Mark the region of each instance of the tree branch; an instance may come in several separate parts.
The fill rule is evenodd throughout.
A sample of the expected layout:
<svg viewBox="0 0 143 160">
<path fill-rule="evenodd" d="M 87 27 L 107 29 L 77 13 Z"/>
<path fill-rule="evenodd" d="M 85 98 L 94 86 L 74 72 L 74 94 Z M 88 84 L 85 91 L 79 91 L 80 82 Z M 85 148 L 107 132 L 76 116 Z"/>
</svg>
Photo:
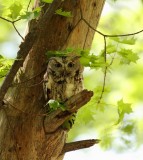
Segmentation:
<svg viewBox="0 0 143 160">
<path fill-rule="evenodd" d="M 21 42 L 20 49 L 18 52 L 18 54 L 17 58 L 18 60 L 16 60 L 15 61 L 6 77 L 0 89 L 0 107 L 2 107 L 2 101 L 8 89 L 11 85 L 11 83 L 12 83 L 15 76 L 18 70 L 22 65 L 25 59 L 32 47 L 34 43 L 37 38 L 37 34 L 35 32 L 34 30 L 34 32 L 30 32 L 26 37 L 24 42 L 22 44 Z M 18 59 L 22 59 L 20 60 Z"/>
<path fill-rule="evenodd" d="M 30 4 L 32 0 L 29 0 L 26 11 L 28 12 L 30 5 Z"/>
<path fill-rule="evenodd" d="M 17 33 L 22 39 L 24 42 L 24 39 L 16 27 L 14 21 L 12 24 L 14 28 Z"/>
<path fill-rule="evenodd" d="M 58 0 L 55 0 L 51 5 L 50 9 L 46 11 L 46 13 L 39 20 L 37 26 L 32 29 L 31 32 L 29 32 L 25 38 L 25 40 L 20 46 L 20 50 L 18 51 L 18 55 L 16 59 L 23 59 L 21 60 L 15 60 L 15 61 L 6 77 L 0 89 L 0 108 L 1 108 L 3 103 L 2 102 L 7 91 L 13 81 L 14 78 L 19 68 L 22 66 L 25 59 L 32 47 L 34 43 L 37 39 L 44 29 L 43 25 L 44 26 L 47 27 L 47 24 L 51 23 L 51 19 L 57 8 L 62 2 Z M 3 18 L 1 18 L 0 16 L 1 19 L 5 19 Z"/>
<path fill-rule="evenodd" d="M 82 91 L 68 99 L 65 103 L 66 109 L 66 111 L 62 111 L 61 109 L 58 109 L 54 111 L 47 116 L 46 117 L 44 121 L 44 125 L 45 131 L 46 133 L 50 133 L 53 132 L 59 127 L 74 113 L 80 108 L 87 103 L 88 103 L 93 95 L 93 92 L 91 91 L 84 90 Z"/>
<path fill-rule="evenodd" d="M 73 151 L 85 148 L 88 148 L 100 142 L 100 140 L 98 139 L 92 139 L 88 140 L 85 140 L 73 142 L 68 143 L 67 142 L 63 148 L 62 153 L 61 151 L 61 155 L 67 152 Z"/>
</svg>

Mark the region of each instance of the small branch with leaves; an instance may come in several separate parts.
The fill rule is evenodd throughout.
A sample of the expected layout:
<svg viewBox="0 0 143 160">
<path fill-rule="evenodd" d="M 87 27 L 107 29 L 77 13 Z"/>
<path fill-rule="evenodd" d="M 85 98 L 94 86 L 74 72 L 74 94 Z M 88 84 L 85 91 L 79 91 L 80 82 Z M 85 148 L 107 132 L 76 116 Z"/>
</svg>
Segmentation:
<svg viewBox="0 0 143 160">
<path fill-rule="evenodd" d="M 70 118 L 73 113 L 77 112 L 77 110 L 90 101 L 91 97 L 93 96 L 93 92 L 91 91 L 84 90 L 79 93 L 73 96 L 66 101 L 64 105 L 66 106 L 66 110 L 64 112 L 62 109 L 58 109 L 54 111 L 45 117 L 44 123 L 44 127 L 46 134 L 49 134 L 55 132 L 60 127 L 62 127 L 62 124 L 69 118 Z M 61 153 L 61 155 L 67 152 L 81 149 L 90 147 L 100 142 L 100 140 L 98 139 L 91 139 L 87 140 L 84 140 L 68 143 L 65 144 Z"/>
<path fill-rule="evenodd" d="M 107 34 L 103 33 L 100 31 L 96 29 L 85 19 L 83 15 L 81 6 L 81 2 L 79 0 L 80 5 L 80 9 L 81 19 L 77 22 L 79 23 L 80 21 L 84 21 L 90 29 L 91 29 L 102 36 L 104 39 L 104 58 L 105 64 L 106 64 L 107 60 L 107 38 L 110 38 L 123 37 L 133 36 L 139 34 L 143 32 L 143 29 L 140 30 L 136 32 L 124 34 Z M 113 57 L 109 65 L 106 65 L 105 66 L 104 71 L 103 83 L 101 92 L 101 96 L 100 94 L 98 101 L 97 102 L 98 105 L 100 103 L 103 97 L 104 91 L 105 91 L 106 81 L 108 67 L 111 66 L 114 60 L 114 59 Z"/>
<path fill-rule="evenodd" d="M 93 92 L 91 91 L 84 90 L 82 91 L 68 99 L 64 104 L 65 107 L 66 105 L 66 110 L 64 111 L 61 109 L 60 108 L 54 111 L 45 117 L 44 124 L 45 131 L 46 133 L 50 133 L 55 131 L 69 118 L 70 118 L 73 113 L 77 112 L 77 110 L 87 103 L 87 101 L 88 103 L 93 95 Z"/>
</svg>

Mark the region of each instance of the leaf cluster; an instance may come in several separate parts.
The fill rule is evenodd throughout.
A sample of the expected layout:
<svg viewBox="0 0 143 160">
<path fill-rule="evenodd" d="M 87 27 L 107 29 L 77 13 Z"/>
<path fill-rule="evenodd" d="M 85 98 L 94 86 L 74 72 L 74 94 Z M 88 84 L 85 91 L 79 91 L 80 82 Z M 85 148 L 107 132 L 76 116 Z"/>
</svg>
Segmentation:
<svg viewBox="0 0 143 160">
<path fill-rule="evenodd" d="M 47 51 L 45 54 L 47 57 L 48 60 L 50 57 L 63 57 L 71 55 L 72 57 L 72 55 L 74 56 L 76 56 L 74 55 L 79 56 L 81 64 L 86 67 L 90 67 L 91 69 L 100 68 L 104 68 L 106 65 L 104 58 L 102 55 L 96 55 L 92 53 L 90 53 L 90 50 L 75 49 L 71 48 L 67 48 L 66 50 L 58 51 Z"/>
<path fill-rule="evenodd" d="M 46 107 L 48 111 L 46 112 L 50 113 L 58 109 L 62 109 L 60 110 L 64 111 L 66 110 L 66 108 L 64 104 L 59 102 L 56 100 L 51 99 L 46 103 L 45 107 Z"/>
<path fill-rule="evenodd" d="M 7 74 L 9 71 L 12 65 L 13 61 L 14 60 L 4 58 L 1 54 L 0 56 L 0 79 L 4 78 Z"/>
<path fill-rule="evenodd" d="M 43 0 L 40 2 L 44 2 L 40 4 L 42 4 L 42 5 L 34 9 L 32 9 L 32 6 L 29 12 L 28 4 L 29 2 L 28 0 L 24 1 L 25 0 L 17 1 L 19 0 L 9 2 L 9 1 L 5 0 L 7 1 L 2 3 L 3 7 L 2 11 L 1 12 L 3 17 L 4 17 L 12 21 L 16 21 L 20 19 L 24 19 L 29 21 L 29 20 L 37 18 L 40 14 L 41 10 L 43 6 L 43 3 L 45 3 L 51 4 L 53 1 L 54 0 Z M 68 17 L 68 18 L 73 16 L 72 15 L 70 11 L 63 11 L 62 8 L 55 10 L 55 14 L 57 14 L 61 16 Z"/>
<path fill-rule="evenodd" d="M 130 46 L 134 45 L 136 41 L 137 40 L 133 37 L 110 37 L 110 41 L 112 41 L 112 44 L 111 42 L 107 45 L 106 50 L 106 54 L 110 56 L 114 55 L 113 54 L 118 58 L 120 58 L 120 64 L 130 64 L 131 62 L 136 63 L 139 58 L 139 57 L 136 52 L 135 54 L 134 52 L 131 48 L 130 50 Z"/>
</svg>

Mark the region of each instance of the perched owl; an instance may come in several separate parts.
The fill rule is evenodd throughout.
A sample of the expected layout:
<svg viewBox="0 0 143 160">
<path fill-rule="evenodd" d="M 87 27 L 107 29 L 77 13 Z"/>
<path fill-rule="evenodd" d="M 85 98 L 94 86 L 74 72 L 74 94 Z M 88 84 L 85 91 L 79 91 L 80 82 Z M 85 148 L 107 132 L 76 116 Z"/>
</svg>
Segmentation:
<svg viewBox="0 0 143 160">
<path fill-rule="evenodd" d="M 79 57 L 74 55 L 69 55 L 71 56 L 55 57 L 50 58 L 48 63 L 47 70 L 44 76 L 44 90 L 46 101 L 50 99 L 53 99 L 58 101 L 59 102 L 63 102 L 69 98 L 70 97 L 76 94 L 82 90 L 83 88 L 83 78 L 82 74 L 83 70 L 83 66 L 80 63 Z"/>
</svg>

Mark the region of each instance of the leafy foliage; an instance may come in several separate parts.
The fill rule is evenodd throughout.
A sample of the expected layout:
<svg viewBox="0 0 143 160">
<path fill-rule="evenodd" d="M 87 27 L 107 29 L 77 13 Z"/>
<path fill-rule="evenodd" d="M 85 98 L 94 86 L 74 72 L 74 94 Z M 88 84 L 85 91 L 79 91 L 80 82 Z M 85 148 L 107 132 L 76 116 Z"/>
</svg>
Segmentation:
<svg viewBox="0 0 143 160">
<path fill-rule="evenodd" d="M 111 56 L 113 53 L 115 56 L 119 56 L 120 58 L 120 64 L 130 64 L 131 62 L 136 63 L 139 58 L 139 56 L 135 53 L 131 50 L 133 49 L 127 49 L 125 48 L 127 44 L 128 45 L 134 45 L 136 41 L 136 39 L 132 37 L 124 38 L 123 36 L 122 38 L 116 37 L 112 37 L 109 39 L 114 41 L 114 43 L 109 43 L 106 48 L 106 52 L 108 56 L 109 55 Z"/>
<path fill-rule="evenodd" d="M 118 106 L 118 110 L 119 118 L 117 124 L 118 124 L 123 121 L 123 119 L 125 116 L 125 114 L 130 114 L 132 111 L 131 104 L 127 103 L 124 103 L 122 98 L 121 100 L 117 102 Z"/>
<path fill-rule="evenodd" d="M 55 13 L 61 16 L 67 17 L 70 18 L 72 17 L 71 11 L 63 11 L 61 7 L 60 9 L 56 10 Z"/>
<path fill-rule="evenodd" d="M 3 6 L 2 16 L 7 18 L 13 21 L 19 19 L 24 19 L 29 20 L 37 18 L 39 16 L 41 9 L 41 7 L 38 7 L 33 10 L 29 11 L 28 12 L 27 6 L 29 2 L 28 0 L 24 0 L 26 1 L 22 0 L 21 1 L 15 0 L 17 1 L 10 1 L 12 2 L 7 1 L 2 3 L 2 4 L 4 7 Z"/>
<path fill-rule="evenodd" d="M 111 39 L 119 43 L 131 45 L 134 45 L 136 41 L 137 40 L 133 37 L 112 37 Z"/>
<path fill-rule="evenodd" d="M 76 55 L 80 57 L 80 61 L 83 66 L 93 68 L 100 68 L 105 67 L 106 64 L 105 63 L 104 57 L 101 55 L 97 56 L 93 54 L 91 54 L 89 50 L 76 49 L 70 48 L 65 49 L 67 50 L 59 51 L 49 51 L 45 53 L 47 57 L 47 58 L 54 57 L 62 57 L 70 55 Z"/>
<path fill-rule="evenodd" d="M 7 16 L 9 17 L 13 20 L 17 19 L 20 14 L 20 11 L 21 13 L 23 6 L 22 8 L 22 4 L 16 2 L 12 4 L 8 9 L 10 10 L 10 14 Z"/>
<path fill-rule="evenodd" d="M 4 58 L 1 54 L 0 56 L 0 79 L 4 78 L 7 74 L 9 72 L 9 68 L 10 69 L 13 62 L 13 60 L 8 59 Z"/>
<path fill-rule="evenodd" d="M 2 7 L 2 12 L 1 12 L 3 17 L 5 17 L 11 20 L 17 20 L 20 16 L 20 15 L 24 14 L 25 11 L 26 13 L 27 4 L 30 2 L 27 0 L 23 1 L 25 0 L 17 1 L 19 0 L 13 1 L 5 0 L 7 1 L 3 1 L 2 3 L 3 9 Z"/>
<path fill-rule="evenodd" d="M 64 104 L 57 102 L 59 101 L 54 100 L 50 99 L 52 100 L 49 100 L 45 106 L 45 108 L 48 104 L 50 110 L 47 112 L 49 113 L 58 109 L 60 109 L 64 111 L 65 111 L 65 107 Z"/>
<path fill-rule="evenodd" d="M 48 3 L 52 3 L 54 1 L 52 0 L 42 0 L 42 2 Z"/>
<path fill-rule="evenodd" d="M 132 51 L 131 49 L 126 49 L 122 48 L 117 52 L 118 54 L 119 55 L 123 58 L 122 59 L 121 63 L 126 64 L 130 64 L 132 62 L 136 63 L 136 62 L 139 58 L 137 54 Z"/>
<path fill-rule="evenodd" d="M 23 14 L 21 15 L 20 16 L 20 17 L 18 18 L 23 19 L 29 20 L 37 18 L 40 14 L 41 10 L 41 7 L 38 7 L 36 8 L 32 11 L 31 12 L 27 11 Z"/>
</svg>

